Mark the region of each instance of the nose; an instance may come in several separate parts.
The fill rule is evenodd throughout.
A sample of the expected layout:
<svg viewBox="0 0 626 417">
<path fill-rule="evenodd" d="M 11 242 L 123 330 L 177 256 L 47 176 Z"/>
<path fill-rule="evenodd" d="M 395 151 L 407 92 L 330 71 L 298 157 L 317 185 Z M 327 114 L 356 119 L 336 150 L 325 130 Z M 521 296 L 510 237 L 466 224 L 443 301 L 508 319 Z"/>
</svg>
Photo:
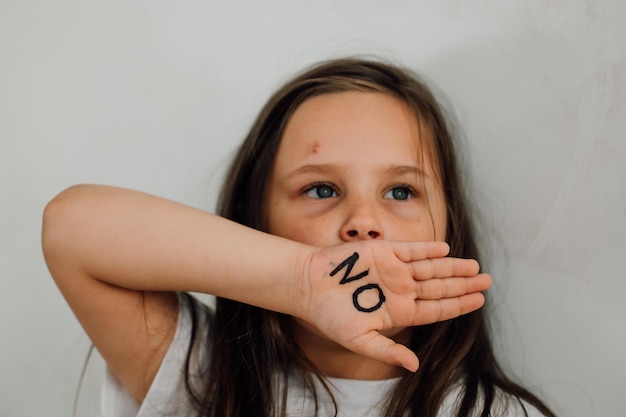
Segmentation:
<svg viewBox="0 0 626 417">
<path fill-rule="evenodd" d="M 349 205 L 346 210 L 346 218 L 340 229 L 340 237 L 345 242 L 375 239 L 384 239 L 384 233 L 376 210 L 371 203 L 369 204 L 363 201 L 359 201 Z"/>
</svg>

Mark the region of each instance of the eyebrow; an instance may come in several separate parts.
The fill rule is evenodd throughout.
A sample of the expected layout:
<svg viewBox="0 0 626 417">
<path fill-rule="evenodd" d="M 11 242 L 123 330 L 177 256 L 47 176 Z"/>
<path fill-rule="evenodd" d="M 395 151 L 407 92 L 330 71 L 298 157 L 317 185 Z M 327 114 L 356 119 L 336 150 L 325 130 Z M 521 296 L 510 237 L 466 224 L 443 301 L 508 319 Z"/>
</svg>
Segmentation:
<svg viewBox="0 0 626 417">
<path fill-rule="evenodd" d="M 299 167 L 287 175 L 284 179 L 289 179 L 304 174 L 323 174 L 333 172 L 340 170 L 340 166 L 335 164 L 310 164 Z M 385 174 L 398 175 L 405 175 L 409 174 L 424 178 L 430 178 L 430 176 L 422 169 L 416 166 L 408 165 L 391 165 L 383 168 L 382 170 Z"/>
<path fill-rule="evenodd" d="M 420 177 L 429 178 L 430 176 L 422 169 L 416 166 L 396 165 L 392 165 L 385 169 L 385 173 L 398 175 L 411 174 Z"/>
</svg>

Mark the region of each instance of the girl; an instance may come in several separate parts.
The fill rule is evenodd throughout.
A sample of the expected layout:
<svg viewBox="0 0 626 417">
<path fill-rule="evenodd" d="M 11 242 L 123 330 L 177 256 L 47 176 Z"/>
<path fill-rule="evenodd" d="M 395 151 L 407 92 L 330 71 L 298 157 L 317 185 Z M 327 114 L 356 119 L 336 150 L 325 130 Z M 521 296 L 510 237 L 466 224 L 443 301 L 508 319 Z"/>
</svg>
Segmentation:
<svg viewBox="0 0 626 417">
<path fill-rule="evenodd" d="M 273 96 L 261 112 L 233 162 L 221 194 L 217 216 L 141 193 L 104 186 L 77 186 L 64 191 L 46 206 L 43 227 L 43 248 L 48 267 L 68 303 L 107 364 L 108 374 L 103 391 L 104 416 L 449 416 L 555 416 L 540 400 L 505 376 L 494 358 L 480 294 L 490 286 L 490 276 L 479 271 L 478 252 L 461 184 L 451 134 L 435 99 L 425 86 L 405 70 L 375 61 L 345 59 L 322 63 L 293 79 Z M 217 295 L 216 309 L 210 309 L 185 292 L 200 292 Z"/>
</svg>

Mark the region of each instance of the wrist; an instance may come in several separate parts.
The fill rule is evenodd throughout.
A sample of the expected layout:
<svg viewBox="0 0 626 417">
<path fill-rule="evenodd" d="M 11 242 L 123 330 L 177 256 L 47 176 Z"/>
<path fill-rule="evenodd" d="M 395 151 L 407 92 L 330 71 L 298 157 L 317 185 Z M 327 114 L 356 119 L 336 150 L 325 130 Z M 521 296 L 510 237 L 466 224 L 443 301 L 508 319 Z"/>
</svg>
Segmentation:
<svg viewBox="0 0 626 417">
<path fill-rule="evenodd" d="M 313 257 L 320 249 L 314 246 L 302 244 L 298 244 L 298 247 L 291 259 L 290 275 L 288 278 L 289 287 L 287 304 L 288 306 L 286 313 L 292 316 L 300 318 L 306 318 L 306 313 L 310 304 L 311 284 L 311 266 Z"/>
</svg>

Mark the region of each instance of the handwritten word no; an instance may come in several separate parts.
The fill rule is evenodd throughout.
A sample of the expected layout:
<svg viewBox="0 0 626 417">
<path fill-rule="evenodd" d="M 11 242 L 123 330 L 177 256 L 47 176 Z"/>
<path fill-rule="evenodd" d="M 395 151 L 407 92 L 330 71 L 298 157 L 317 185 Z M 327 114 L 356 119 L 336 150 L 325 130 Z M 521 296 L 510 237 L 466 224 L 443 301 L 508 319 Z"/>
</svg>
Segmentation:
<svg viewBox="0 0 626 417">
<path fill-rule="evenodd" d="M 358 311 L 367 312 L 373 312 L 379 309 L 385 301 L 385 297 L 382 290 L 378 284 L 366 284 L 356 289 L 353 294 L 353 305 Z M 353 276 L 349 276 L 355 264 L 359 258 L 358 252 L 356 252 L 346 259 L 335 268 L 330 274 L 331 277 L 335 275 L 344 268 L 346 268 L 344 275 L 339 284 L 343 285 L 350 282 L 362 279 L 369 274 L 369 268 L 366 270 Z M 377 290 L 379 300 L 373 307 L 363 307 L 359 301 L 359 296 L 364 292 L 370 290 Z"/>
</svg>

